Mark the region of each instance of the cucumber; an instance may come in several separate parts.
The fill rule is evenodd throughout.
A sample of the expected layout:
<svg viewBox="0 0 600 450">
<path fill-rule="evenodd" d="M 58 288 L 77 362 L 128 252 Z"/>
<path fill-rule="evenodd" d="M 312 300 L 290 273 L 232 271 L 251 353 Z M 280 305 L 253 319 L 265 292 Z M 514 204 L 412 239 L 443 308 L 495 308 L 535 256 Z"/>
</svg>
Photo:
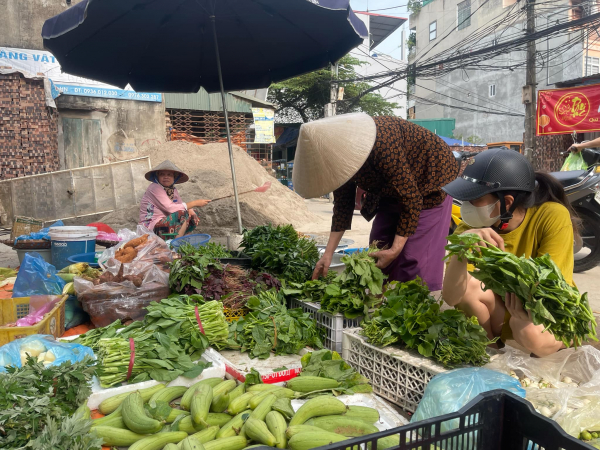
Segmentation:
<svg viewBox="0 0 600 450">
<path fill-rule="evenodd" d="M 142 435 L 129 430 L 116 428 L 105 426 L 96 426 L 93 430 L 96 435 L 103 440 L 103 445 L 111 447 L 115 446 L 120 447 L 127 447 L 144 438 L 148 435 Z"/>
<path fill-rule="evenodd" d="M 247 409 L 250 399 L 257 394 L 253 392 L 247 392 L 242 395 L 232 400 L 230 397 L 230 402 L 227 409 L 229 414 L 236 415 L 243 411 Z"/>
<path fill-rule="evenodd" d="M 233 418 L 226 424 L 221 427 L 216 436 L 217 441 L 223 438 L 237 436 L 240 432 L 246 419 L 250 416 L 251 410 L 247 410 L 240 413 Z"/>
<path fill-rule="evenodd" d="M 182 397 L 187 390 L 187 387 L 178 386 L 168 387 L 159 391 L 152 395 L 148 402 L 159 401 L 164 401 L 168 403 L 178 398 Z"/>
<path fill-rule="evenodd" d="M 267 395 L 272 394 L 278 399 L 283 398 L 287 398 L 291 399 L 295 397 L 295 392 L 290 389 L 284 388 L 267 391 L 258 394 L 254 397 L 250 399 L 249 403 L 250 409 L 255 409 L 264 399 Z"/>
<path fill-rule="evenodd" d="M 150 436 L 144 438 L 134 443 L 128 450 L 162 450 L 167 444 L 171 443 L 176 444 L 180 442 L 187 437 L 187 433 L 179 431 L 180 432 L 172 432 L 160 433 Z"/>
<path fill-rule="evenodd" d="M 287 440 L 296 434 L 303 433 L 319 433 L 323 431 L 322 429 L 314 426 L 304 425 L 294 425 L 288 427 L 285 432 Z"/>
<path fill-rule="evenodd" d="M 121 414 L 115 416 L 110 415 L 102 418 L 96 419 L 92 421 L 92 427 L 102 426 L 114 428 L 125 429 L 127 428 L 124 422 Z"/>
<path fill-rule="evenodd" d="M 288 444 L 289 449 L 294 450 L 308 450 L 319 447 L 342 441 L 348 439 L 343 436 L 332 433 L 321 431 L 320 433 L 314 432 L 308 432 L 310 433 L 303 432 L 296 434 L 289 439 Z"/>
<path fill-rule="evenodd" d="M 270 432 L 265 422 L 261 420 L 250 417 L 246 422 L 244 426 L 245 428 L 245 432 L 249 438 L 250 438 L 254 441 L 264 444 L 271 447 L 276 445 L 278 442 L 274 435 Z"/>
<path fill-rule="evenodd" d="M 219 384 L 223 381 L 221 378 L 215 377 L 204 379 L 196 383 L 189 387 L 183 395 L 180 404 L 181 408 L 185 409 L 189 411 L 192 398 L 195 391 L 198 387 L 205 384 L 213 387 Z"/>
<path fill-rule="evenodd" d="M 302 425 L 308 420 L 314 417 L 330 415 L 338 415 L 346 413 L 347 408 L 345 404 L 336 398 L 328 396 L 320 396 L 309 400 L 301 406 L 290 421 L 289 425 Z"/>
<path fill-rule="evenodd" d="M 271 390 L 281 388 L 281 386 L 277 386 L 272 384 L 256 384 L 246 388 L 246 392 L 262 392 L 267 390 Z"/>
<path fill-rule="evenodd" d="M 199 442 L 203 444 L 210 441 L 215 440 L 217 434 L 219 430 L 219 426 L 211 426 L 211 427 L 191 435 L 189 436 L 199 441 Z"/>
<path fill-rule="evenodd" d="M 190 415 L 190 413 L 186 411 L 173 408 L 172 408 L 171 412 L 170 412 L 168 417 L 166 419 L 166 423 L 173 423 L 178 416 L 182 415 L 186 416 Z"/>
<path fill-rule="evenodd" d="M 276 447 L 284 450 L 287 446 L 287 441 L 286 434 L 287 425 L 285 419 L 282 414 L 276 411 L 272 411 L 267 414 L 265 421 L 268 429 L 275 438 L 277 442 Z"/>
<path fill-rule="evenodd" d="M 378 428 L 373 425 L 354 418 L 348 417 L 346 415 L 328 416 L 315 417 L 305 422 L 305 424 L 318 427 L 326 431 L 349 437 L 354 437 L 363 436 L 367 434 L 378 433 Z"/>
<path fill-rule="evenodd" d="M 144 409 L 144 404 L 141 395 L 138 390 L 128 395 L 123 402 L 123 408 L 122 410 L 123 420 L 128 429 L 139 434 L 149 434 L 158 433 L 162 427 L 162 423 L 147 416 Z"/>
<path fill-rule="evenodd" d="M 339 382 L 332 379 L 314 376 L 299 376 L 294 378 L 287 382 L 287 387 L 293 391 L 306 393 L 318 390 L 329 389 L 333 389 L 339 387 Z"/>
<path fill-rule="evenodd" d="M 348 407 L 348 409 L 345 414 L 346 417 L 356 418 L 364 422 L 372 424 L 379 421 L 380 417 L 379 413 L 376 409 L 368 407 L 362 406 L 355 406 L 353 405 Z"/>
<path fill-rule="evenodd" d="M 244 437 L 238 436 L 230 437 L 208 442 L 204 444 L 205 450 L 243 450 L 247 445 L 247 441 Z"/>
<path fill-rule="evenodd" d="M 210 407 L 210 411 L 216 413 L 222 413 L 226 410 L 228 406 L 230 401 L 230 397 L 229 393 L 224 393 L 226 394 L 221 394 L 214 398 L 213 399 Z"/>
<path fill-rule="evenodd" d="M 198 441 L 197 440 L 190 437 L 188 437 L 179 443 L 178 448 L 180 448 L 183 450 L 205 450 L 203 444 Z"/>
<path fill-rule="evenodd" d="M 102 414 L 107 415 L 115 411 L 119 406 L 132 392 L 126 392 L 128 393 L 119 394 L 115 396 L 109 398 L 101 402 L 98 409 Z M 167 387 L 163 384 L 159 384 L 150 388 L 142 389 L 138 390 L 144 402 L 148 401 L 156 392 Z"/>
<path fill-rule="evenodd" d="M 205 427 L 209 427 L 206 422 L 213 398 L 213 388 L 207 385 L 201 385 L 196 390 L 192 398 L 190 408 L 191 406 L 191 414 L 193 422 L 197 425 L 202 425 Z"/>
</svg>

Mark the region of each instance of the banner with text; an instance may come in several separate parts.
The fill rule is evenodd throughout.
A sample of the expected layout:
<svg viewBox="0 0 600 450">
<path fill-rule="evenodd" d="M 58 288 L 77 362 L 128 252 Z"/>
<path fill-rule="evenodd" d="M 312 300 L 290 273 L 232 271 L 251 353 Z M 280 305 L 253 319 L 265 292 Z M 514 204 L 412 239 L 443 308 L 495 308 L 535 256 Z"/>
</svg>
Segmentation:
<svg viewBox="0 0 600 450">
<path fill-rule="evenodd" d="M 263 108 L 252 108 L 253 118 L 254 116 L 255 134 L 254 143 L 275 143 L 274 128 L 274 110 Z"/>
<path fill-rule="evenodd" d="M 542 90 L 538 92 L 536 135 L 570 134 L 574 131 L 579 133 L 600 131 L 600 84 L 549 90 Z"/>
<path fill-rule="evenodd" d="M 138 93 L 131 89 L 120 89 L 104 83 L 79 77 L 62 72 L 60 64 L 50 52 L 25 49 L 9 48 L 0 46 L 0 68 L 10 68 L 36 75 L 45 76 L 50 79 L 61 94 L 93 97 L 97 97 L 156 102 L 161 102 L 163 96 L 159 93 Z"/>
</svg>

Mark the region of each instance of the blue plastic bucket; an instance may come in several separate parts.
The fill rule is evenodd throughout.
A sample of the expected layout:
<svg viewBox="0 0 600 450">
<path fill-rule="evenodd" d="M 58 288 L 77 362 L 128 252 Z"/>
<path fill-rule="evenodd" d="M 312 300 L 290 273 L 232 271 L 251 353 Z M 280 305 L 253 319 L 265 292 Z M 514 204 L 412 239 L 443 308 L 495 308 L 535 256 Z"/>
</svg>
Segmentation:
<svg viewBox="0 0 600 450">
<path fill-rule="evenodd" d="M 52 261 L 54 266 L 59 270 L 71 264 L 69 258 L 78 254 L 95 252 L 95 243 L 98 232 L 95 227 L 61 226 L 63 227 L 51 227 L 49 233 L 51 240 Z"/>
<path fill-rule="evenodd" d="M 89 264 L 90 267 L 95 268 L 99 268 L 98 258 L 101 253 L 93 252 L 89 252 L 91 253 L 86 253 L 78 254 L 68 258 L 69 263 L 72 264 L 82 262 Z"/>
</svg>

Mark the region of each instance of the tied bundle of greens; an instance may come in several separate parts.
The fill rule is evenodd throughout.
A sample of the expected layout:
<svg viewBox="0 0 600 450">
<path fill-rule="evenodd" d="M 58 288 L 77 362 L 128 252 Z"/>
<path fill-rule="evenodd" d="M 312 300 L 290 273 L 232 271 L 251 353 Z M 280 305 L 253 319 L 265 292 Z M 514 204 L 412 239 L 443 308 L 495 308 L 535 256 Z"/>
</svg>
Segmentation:
<svg viewBox="0 0 600 450">
<path fill-rule="evenodd" d="M 91 393 L 91 380 L 95 372 L 95 363 L 89 356 L 77 363 L 65 362 L 59 366 L 45 366 L 34 358 L 28 357 L 22 368 L 8 366 L 6 373 L 0 374 L 0 448 L 22 448 L 42 434 L 50 426 L 50 431 L 56 427 L 56 423 L 61 423 L 71 415 L 85 402 Z M 45 448 L 36 445 L 32 448 L 37 449 Z"/>
<path fill-rule="evenodd" d="M 558 268 L 547 254 L 543 256 L 534 258 L 519 257 L 499 249 L 486 241 L 482 246 L 482 239 L 475 233 L 448 236 L 449 245 L 445 248 L 449 251 L 446 259 L 456 255 L 460 261 L 466 258 L 477 269 L 471 274 L 482 283 L 485 290 L 490 289 L 504 300 L 506 293 L 514 293 L 522 302 L 525 310 L 529 312 L 534 325 L 541 325 L 566 346 L 579 346 L 588 338 L 596 340 L 596 323 L 588 302 L 587 293 L 580 294 L 576 288 L 569 285 Z"/>
<path fill-rule="evenodd" d="M 316 323 L 309 313 L 304 313 L 300 308 L 288 310 L 282 302 L 283 298 L 274 290 L 270 290 L 251 297 L 245 305 L 252 311 L 236 322 L 231 323 L 229 331 L 229 348 L 238 349 L 243 352 L 248 351 L 251 358 L 267 359 L 273 351 L 275 355 L 296 354 L 307 345 L 316 348 L 323 348 L 320 332 L 317 328 Z"/>
<path fill-rule="evenodd" d="M 491 344 L 484 329 L 479 325 L 475 317 L 468 318 L 459 310 L 448 310 L 440 312 L 441 302 L 437 302 L 430 294 L 426 286 L 418 279 L 405 283 L 388 283 L 385 295 L 387 302 L 385 306 L 375 311 L 371 319 L 362 323 L 362 333 L 370 343 L 380 346 L 402 343 L 408 348 L 417 350 L 423 356 L 432 357 L 443 364 L 450 367 L 463 364 L 482 365 L 490 361 L 486 351 L 487 345 Z"/>
<path fill-rule="evenodd" d="M 302 283 L 310 278 L 319 256 L 318 250 L 314 241 L 306 238 L 301 238 L 291 225 L 279 226 L 266 225 L 257 227 L 251 230 L 245 230 L 240 247 L 244 253 L 252 258 L 252 269 L 263 271 L 292 282 Z"/>
<path fill-rule="evenodd" d="M 217 254 L 226 254 L 222 251 L 210 246 L 208 251 L 202 247 L 195 247 L 190 244 L 182 244 L 178 250 L 180 258 L 171 263 L 171 270 L 169 278 L 169 284 L 170 288 L 178 293 L 190 295 L 201 293 L 201 289 L 204 281 L 210 274 L 210 268 L 222 269 L 221 265 L 214 255 Z"/>
<path fill-rule="evenodd" d="M 301 358 L 302 370 L 299 376 L 313 376 L 334 379 L 340 383 L 339 387 L 334 390 L 344 394 L 365 393 L 371 393 L 372 389 L 368 379 L 357 372 L 343 360 L 339 353 L 326 349 L 313 352 L 308 352 Z"/>
<path fill-rule="evenodd" d="M 333 314 L 342 313 L 347 318 L 352 319 L 369 314 L 368 310 L 375 307 L 382 302 L 378 296 L 382 294 L 383 282 L 386 277 L 376 265 L 370 254 L 378 249 L 373 247 L 365 251 L 358 252 L 342 257 L 345 267 L 344 271 L 335 277 L 330 271 L 326 278 L 308 281 L 304 283 L 288 283 L 283 290 L 284 295 L 297 298 L 302 301 L 316 302 L 321 304 L 321 310 Z"/>
</svg>

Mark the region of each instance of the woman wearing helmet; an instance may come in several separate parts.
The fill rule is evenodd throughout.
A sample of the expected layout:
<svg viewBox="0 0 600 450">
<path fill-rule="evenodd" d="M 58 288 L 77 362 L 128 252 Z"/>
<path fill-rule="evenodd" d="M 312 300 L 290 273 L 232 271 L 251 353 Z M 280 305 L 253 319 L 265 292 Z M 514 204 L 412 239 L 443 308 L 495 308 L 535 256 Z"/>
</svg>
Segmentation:
<svg viewBox="0 0 600 450">
<path fill-rule="evenodd" d="M 527 159 L 517 152 L 504 148 L 493 148 L 480 153 L 470 161 L 462 176 L 445 186 L 443 190 L 454 198 L 462 201 L 461 213 L 463 221 L 457 228 L 454 234 L 477 233 L 482 239 L 517 256 L 536 257 L 548 254 L 561 271 L 566 281 L 573 286 L 573 239 L 578 221 L 559 182 L 547 174 L 535 172 Z M 512 338 L 536 356 L 544 357 L 557 351 L 564 345 L 548 332 L 543 333 L 543 326 L 534 325 L 529 315 L 524 309 L 520 300 L 513 294 L 508 294 L 504 300 L 490 290 L 484 292 L 480 282 L 468 273 L 467 262 L 452 257 L 447 266 L 443 284 L 442 295 L 445 302 L 463 311 L 469 316 L 475 316 L 491 338 L 499 337 L 502 342 Z"/>
</svg>

